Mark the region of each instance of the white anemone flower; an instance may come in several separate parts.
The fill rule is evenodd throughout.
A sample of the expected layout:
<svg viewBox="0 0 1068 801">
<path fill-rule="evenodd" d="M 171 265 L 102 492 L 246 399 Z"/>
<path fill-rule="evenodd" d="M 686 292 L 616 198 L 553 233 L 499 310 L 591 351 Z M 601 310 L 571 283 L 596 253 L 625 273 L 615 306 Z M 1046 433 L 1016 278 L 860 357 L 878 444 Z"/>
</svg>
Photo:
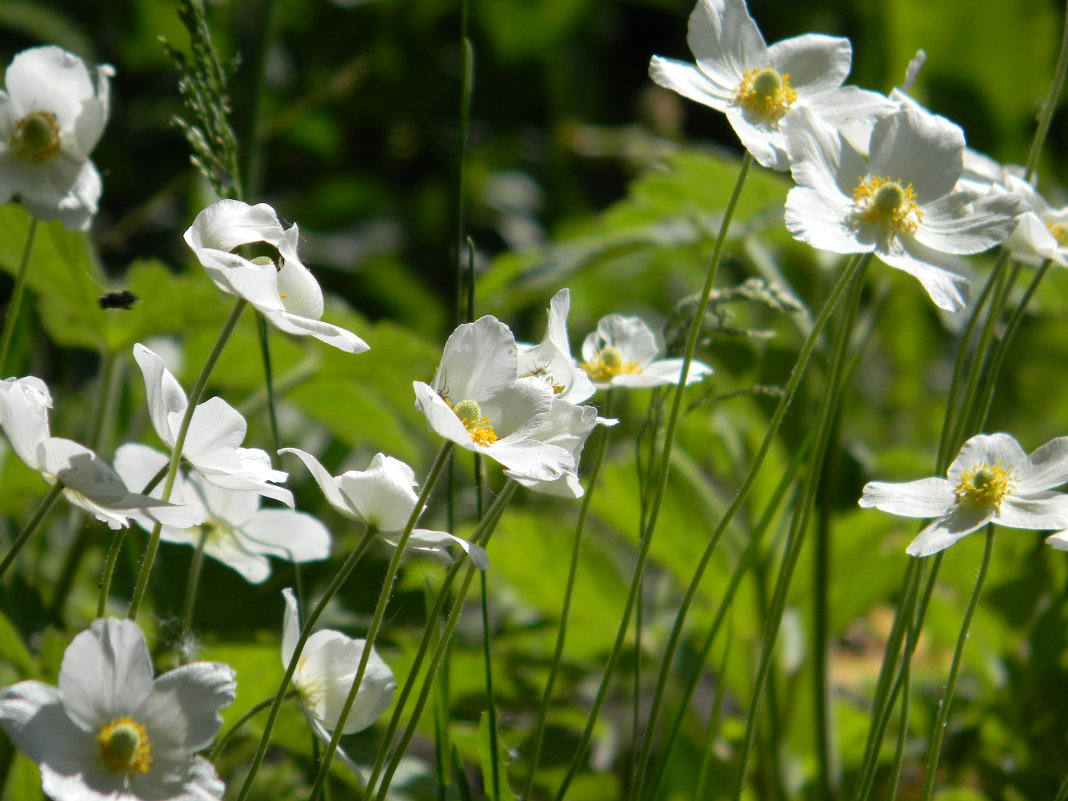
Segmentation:
<svg viewBox="0 0 1068 801">
<path fill-rule="evenodd" d="M 115 71 L 107 64 L 92 69 L 76 56 L 56 46 L 46 46 L 26 50 L 15 56 L 5 74 L 6 91 L 0 91 L 0 203 L 17 196 L 30 214 L 43 221 L 59 218 L 67 229 L 87 229 L 97 210 L 102 184 L 100 176 L 89 157 L 103 131 L 109 111 L 109 79 Z"/>
<path fill-rule="evenodd" d="M 949 547 L 963 537 L 989 523 L 1020 529 L 1047 530 L 1068 528 L 1068 495 L 1049 491 L 1068 481 L 1068 437 L 1057 438 L 1027 455 L 1013 437 L 1005 433 L 975 435 L 967 441 L 949 468 L 946 479 L 936 477 L 901 483 L 870 482 L 864 488 L 860 506 L 907 517 L 936 519 L 922 531 L 908 547 L 907 553 L 916 557 L 928 556 Z"/>
<path fill-rule="evenodd" d="M 269 556 L 296 563 L 324 560 L 330 556 L 331 536 L 327 528 L 316 518 L 306 513 L 284 509 L 260 509 L 260 494 L 254 491 L 225 489 L 212 484 L 195 472 L 185 476 L 179 471 L 170 496 L 172 501 L 201 506 L 204 510 L 203 523 L 190 527 L 162 526 L 160 538 L 169 543 L 196 546 L 204 538 L 204 553 L 233 569 L 251 583 L 260 584 L 271 575 Z M 168 464 L 169 457 L 145 445 L 130 443 L 118 448 L 115 459 L 115 469 L 128 484 L 143 486 Z M 135 521 L 147 531 L 151 531 L 153 521 L 144 515 L 134 515 Z M 163 488 L 158 484 L 151 494 L 158 497 Z"/>
<path fill-rule="evenodd" d="M 786 204 L 786 226 L 794 237 L 816 248 L 839 253 L 874 253 L 881 261 L 916 277 L 938 307 L 955 312 L 966 304 L 960 288 L 968 282 L 960 272 L 965 269 L 959 255 L 980 253 L 1003 241 L 1011 233 L 1023 208 L 1021 199 L 1013 193 L 980 194 L 969 190 L 954 191 L 961 174 L 964 139 L 962 129 L 945 119 L 909 105 L 880 119 L 872 129 L 868 160 L 833 129 L 801 110 L 787 128 L 793 158 L 792 173 L 798 185 L 789 192 Z"/>
<path fill-rule="evenodd" d="M 325 741 L 330 740 L 353 682 L 366 645 L 366 640 L 351 638 L 334 630 L 320 630 L 309 636 L 302 650 L 292 680 L 300 702 L 318 735 Z M 391 705 L 396 684 L 391 670 L 372 648 L 355 700 L 342 730 L 345 735 L 367 729 Z M 284 615 L 281 655 L 282 666 L 287 667 L 294 654 L 301 630 L 296 600 L 291 589 L 283 589 L 286 607 Z"/>
<path fill-rule="evenodd" d="M 148 496 L 131 492 L 117 473 L 92 450 L 74 441 L 51 436 L 48 415 L 53 403 L 47 385 L 38 377 L 0 380 L 0 424 L 13 449 L 30 468 L 39 472 L 50 485 L 58 481 L 64 484 L 63 494 L 72 503 L 88 511 L 112 529 L 128 527 L 130 517 L 142 512 L 153 520 L 184 526 L 195 525 L 202 520 L 200 507 L 166 503 Z"/>
<path fill-rule="evenodd" d="M 218 711 L 231 703 L 235 696 L 234 670 L 224 664 L 203 662 L 189 664 L 154 678 L 153 665 L 139 626 L 129 620 L 99 619 L 74 638 L 64 653 L 57 688 L 35 681 L 24 681 L 0 690 L 0 723 L 17 746 L 41 768 L 43 792 L 56 801 L 212 801 L 222 798 L 224 787 L 210 762 L 194 754 L 210 745 L 222 723 Z"/>
<path fill-rule="evenodd" d="M 320 320 L 324 310 L 324 300 L 319 284 L 297 256 L 299 230 L 295 223 L 288 228 L 282 226 L 274 209 L 266 204 L 249 205 L 237 200 L 223 199 L 200 212 L 183 237 L 218 288 L 227 293 L 246 299 L 276 327 L 289 334 L 312 337 L 348 353 L 362 353 L 370 348 L 364 341 L 351 332 Z M 233 252 L 236 248 L 265 242 L 277 251 L 281 261 L 277 265 L 270 257 L 245 258 Z"/>
<path fill-rule="evenodd" d="M 699 0 L 689 19 L 688 42 L 697 63 L 693 64 L 653 55 L 649 69 L 651 79 L 660 85 L 704 105 L 725 113 L 741 142 L 762 166 L 783 171 L 790 167 L 787 142 L 783 134 L 784 117 L 796 109 L 806 108 L 835 127 L 871 120 L 889 110 L 889 101 L 877 93 L 841 85 L 850 71 L 852 52 L 848 39 L 815 34 L 802 35 L 768 46 L 742 0 Z"/>
<path fill-rule="evenodd" d="M 213 397 L 197 406 L 193 413 L 183 446 L 182 457 L 210 482 L 220 487 L 237 490 L 251 490 L 294 507 L 291 491 L 268 482 L 283 482 L 288 477 L 285 472 L 272 469 L 268 454 L 261 449 L 240 448 L 248 427 L 243 416 L 221 398 Z M 188 406 L 187 396 L 160 356 L 138 342 L 133 348 L 134 356 L 143 374 L 151 421 L 158 436 L 164 443 L 173 448 Z"/>
<path fill-rule="evenodd" d="M 537 480 L 506 470 L 505 475 L 532 491 L 553 496 L 574 499 L 582 497 L 584 490 L 579 481 L 577 470 L 581 453 L 590 434 L 597 424 L 613 426 L 619 421 L 598 417 L 596 408 L 589 406 L 580 406 L 556 397 L 544 423 L 534 436 L 543 442 L 561 447 L 568 451 L 575 461 L 576 470 L 566 473 L 554 480 Z"/>
<path fill-rule="evenodd" d="M 1005 177 L 1005 190 L 1015 192 L 1024 199 L 1028 210 L 1021 216 L 1015 229 L 1005 244 L 1020 261 L 1036 264 L 1047 258 L 1062 266 L 1068 266 L 1068 207 L 1053 208 L 1031 184 L 1013 175 Z"/>
<path fill-rule="evenodd" d="M 334 478 L 312 454 L 295 448 L 283 448 L 278 453 L 292 453 L 302 460 L 318 484 L 329 504 L 344 516 L 373 528 L 385 542 L 395 547 L 418 501 L 418 487 L 413 469 L 404 462 L 381 453 L 376 454 L 365 471 L 349 470 Z M 406 549 L 425 554 L 446 563 L 453 561 L 446 547 L 455 544 L 463 548 L 477 567 L 483 570 L 488 566 L 488 558 L 482 548 L 446 532 L 415 528 L 406 543 Z"/>
<path fill-rule="evenodd" d="M 517 379 L 518 363 L 517 345 L 510 329 L 494 317 L 488 316 L 458 326 L 447 340 L 440 363 L 431 384 L 415 382 L 416 403 L 435 432 L 468 450 L 487 456 L 515 474 L 539 481 L 553 481 L 576 469 L 574 458 L 566 448 L 541 441 L 537 436 L 552 408 L 554 391 L 542 378 L 531 376 Z"/>
<path fill-rule="evenodd" d="M 679 384 L 684 360 L 680 358 L 656 359 L 659 349 L 654 333 L 641 318 L 613 314 L 600 319 L 595 331 L 590 333 L 583 342 L 582 351 L 584 361 L 581 365 L 599 390 L 613 387 L 646 388 Z M 686 379 L 687 384 L 700 381 L 713 372 L 712 367 L 692 359 Z"/>
<path fill-rule="evenodd" d="M 537 377 L 546 382 L 553 390 L 555 398 L 577 404 L 589 399 L 595 392 L 595 387 L 572 356 L 567 329 L 567 319 L 570 303 L 569 289 L 562 289 L 551 299 L 548 314 L 548 324 L 545 336 L 537 345 L 518 344 L 518 377 Z"/>
</svg>

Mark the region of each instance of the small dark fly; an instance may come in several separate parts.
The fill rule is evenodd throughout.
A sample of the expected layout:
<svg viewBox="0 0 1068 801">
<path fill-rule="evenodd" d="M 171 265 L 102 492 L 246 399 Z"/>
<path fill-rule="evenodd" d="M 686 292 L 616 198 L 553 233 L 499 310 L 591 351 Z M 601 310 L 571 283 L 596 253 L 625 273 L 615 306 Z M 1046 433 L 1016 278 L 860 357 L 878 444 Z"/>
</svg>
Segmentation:
<svg viewBox="0 0 1068 801">
<path fill-rule="evenodd" d="M 113 291 L 98 297 L 98 303 L 102 309 L 115 309 L 130 310 L 139 298 L 136 294 L 127 290 Z"/>
</svg>

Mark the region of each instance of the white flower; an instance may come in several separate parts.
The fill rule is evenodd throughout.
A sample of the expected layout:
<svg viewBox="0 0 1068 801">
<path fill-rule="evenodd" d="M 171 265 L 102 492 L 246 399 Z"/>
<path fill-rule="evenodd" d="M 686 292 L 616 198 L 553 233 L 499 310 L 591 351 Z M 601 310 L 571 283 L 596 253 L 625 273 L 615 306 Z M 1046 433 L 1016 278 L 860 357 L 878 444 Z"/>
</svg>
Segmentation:
<svg viewBox="0 0 1068 801">
<path fill-rule="evenodd" d="M 59 481 L 64 485 L 63 493 L 70 502 L 86 510 L 113 529 L 128 526 L 130 517 L 141 511 L 154 520 L 182 526 L 196 525 L 202 519 L 199 507 L 169 504 L 147 496 L 130 492 L 123 480 L 95 452 L 72 440 L 50 436 L 48 414 L 53 402 L 47 386 L 40 378 L 29 377 L 0 381 L 0 423 L 13 449 L 29 467 L 41 473 L 49 485 Z"/>
<path fill-rule="evenodd" d="M 54 45 L 26 50 L 15 56 L 5 74 L 6 91 L 0 91 L 0 202 L 5 202 L 17 195 L 30 213 L 41 221 L 60 218 L 67 229 L 86 229 L 96 211 L 102 188 L 101 179 L 89 156 L 101 135 L 108 116 L 109 96 L 108 80 L 115 72 L 108 64 L 90 70 L 79 58 Z"/>
<path fill-rule="evenodd" d="M 536 436 L 551 410 L 555 391 L 541 378 L 531 376 L 517 379 L 518 369 L 517 345 L 509 328 L 491 315 L 458 326 L 448 339 L 432 384 L 414 382 L 417 406 L 427 417 L 430 427 L 437 433 L 466 449 L 488 456 L 512 472 L 537 481 L 554 481 L 566 473 L 575 471 L 574 457 L 564 448 L 540 441 Z"/>
<path fill-rule="evenodd" d="M 903 483 L 870 482 L 864 488 L 860 506 L 877 508 L 888 513 L 915 518 L 937 518 L 920 533 L 906 551 L 913 556 L 927 556 L 945 549 L 966 535 L 989 523 L 994 523 L 1011 528 L 1042 530 L 1068 528 L 1068 495 L 1048 491 L 1068 481 L 1068 436 L 1054 439 L 1028 456 L 1013 437 L 1004 433 L 975 435 L 966 442 L 948 470 L 947 479 L 929 478 Z"/>
<path fill-rule="evenodd" d="M 283 448 L 278 453 L 292 453 L 302 460 L 316 480 L 330 505 L 346 517 L 372 527 L 389 544 L 395 547 L 418 501 L 417 486 L 413 469 L 401 460 L 379 453 L 374 456 L 367 470 L 362 471 L 350 470 L 334 478 L 311 454 L 295 448 Z M 447 563 L 452 561 L 446 546 L 457 544 L 465 550 L 478 568 L 484 570 L 488 565 L 488 558 L 482 548 L 446 532 L 416 528 L 412 530 L 405 548 L 429 555 Z"/>
<path fill-rule="evenodd" d="M 874 253 L 882 262 L 917 277 L 937 306 L 954 312 L 966 304 L 958 286 L 967 282 L 957 271 L 965 269 L 957 254 L 981 253 L 1002 241 L 1010 234 L 1023 207 L 1019 196 L 1007 193 L 983 195 L 972 191 L 953 191 L 961 175 L 964 137 L 960 127 L 911 105 L 878 120 L 871 133 L 869 162 L 838 133 L 802 110 L 793 116 L 787 131 L 793 159 L 792 172 L 798 186 L 791 190 L 786 201 L 786 225 L 794 237 L 817 248 L 838 253 Z"/>
<path fill-rule="evenodd" d="M 221 398 L 214 397 L 196 406 L 183 444 L 182 457 L 210 482 L 220 487 L 237 490 L 251 490 L 294 507 L 291 491 L 268 483 L 285 481 L 287 474 L 271 468 L 269 455 L 261 449 L 240 448 L 248 426 L 243 416 Z M 135 359 L 143 372 L 150 417 L 155 431 L 164 443 L 173 448 L 188 406 L 188 400 L 178 381 L 166 367 L 161 357 L 138 342 L 133 349 Z"/>
<path fill-rule="evenodd" d="M 1024 166 L 1014 164 L 1004 165 L 991 158 L 966 146 L 963 156 L 963 170 L 957 187 L 963 189 L 971 189 L 984 193 L 996 185 L 1006 189 L 1010 176 L 1023 180 L 1025 172 Z M 905 98 L 905 95 L 895 93 L 894 97 Z"/>
<path fill-rule="evenodd" d="M 576 499 L 585 493 L 577 474 L 577 468 L 582 450 L 590 433 L 597 424 L 613 426 L 619 421 L 598 417 L 596 408 L 589 406 L 580 406 L 556 397 L 545 421 L 533 435 L 540 441 L 561 447 L 569 452 L 575 461 L 576 470 L 566 473 L 554 480 L 537 480 L 506 470 L 505 475 L 533 491 L 553 496 Z"/>
<path fill-rule="evenodd" d="M 851 46 L 848 39 L 810 34 L 787 39 L 768 47 L 742 0 L 699 0 L 689 19 L 688 42 L 697 64 L 654 56 L 650 63 L 649 74 L 656 83 L 699 103 L 725 113 L 744 146 L 762 166 L 785 171 L 791 164 L 782 124 L 790 112 L 804 107 L 836 127 L 873 118 L 888 111 L 888 101 L 882 95 L 842 84 L 851 67 Z"/>
<path fill-rule="evenodd" d="M 331 732 L 335 729 L 344 703 L 350 690 L 366 645 L 365 639 L 353 639 L 333 630 L 321 630 L 311 635 L 306 641 L 293 676 L 293 684 L 303 707 L 320 737 L 329 742 Z M 396 685 L 391 669 L 372 648 L 354 703 L 342 729 L 344 734 L 350 734 L 367 728 L 390 706 Z M 295 597 L 289 588 L 283 590 L 286 607 L 284 617 L 281 656 L 283 666 L 287 666 L 292 659 L 301 630 Z"/>
<path fill-rule="evenodd" d="M 613 314 L 600 319 L 596 330 L 587 336 L 582 347 L 583 367 L 598 389 L 614 387 L 647 388 L 679 383 L 684 359 L 678 358 L 655 360 L 659 350 L 654 333 L 639 317 L 629 317 Z M 691 360 L 686 384 L 698 382 L 713 372 L 712 368 L 696 360 Z"/>
<path fill-rule="evenodd" d="M 562 289 L 551 299 L 546 334 L 542 341 L 535 346 L 518 344 L 518 377 L 538 377 L 552 388 L 556 399 L 578 404 L 586 400 L 594 394 L 595 388 L 585 373 L 572 357 L 567 329 L 567 318 L 570 302 L 569 289 Z"/>
<path fill-rule="evenodd" d="M 130 620 L 100 619 L 74 638 L 64 654 L 57 688 L 35 681 L 23 681 L 0 691 L 0 723 L 18 747 L 40 767 L 44 793 L 57 801 L 211 801 L 222 798 L 224 787 L 208 760 L 194 755 L 211 743 L 222 721 L 217 711 L 233 702 L 235 691 L 234 672 L 224 664 L 200 662 L 186 665 L 153 679 L 153 667 L 141 630 Z"/>
<path fill-rule="evenodd" d="M 297 254 L 299 231 L 296 224 L 284 229 L 273 208 L 266 204 L 249 205 L 237 200 L 223 199 L 201 211 L 184 235 L 185 240 L 218 288 L 227 293 L 246 299 L 274 325 L 281 330 L 294 335 L 308 335 L 349 353 L 359 353 L 370 349 L 364 341 L 351 332 L 320 320 L 325 306 L 322 291 L 309 270 L 301 263 Z M 243 246 L 264 242 L 276 249 L 281 259 L 279 267 L 267 256 L 249 260 L 231 251 Z"/>
<path fill-rule="evenodd" d="M 254 491 L 225 489 L 212 484 L 195 472 L 185 476 L 179 471 L 170 496 L 172 501 L 201 506 L 204 510 L 203 523 L 190 527 L 162 526 L 160 539 L 172 543 L 196 546 L 204 534 L 204 553 L 238 572 L 250 583 L 260 584 L 271 574 L 269 556 L 297 563 L 327 559 L 330 555 L 331 535 L 321 522 L 309 514 L 283 509 L 260 509 L 260 494 Z M 168 464 L 169 457 L 144 445 L 131 443 L 118 448 L 115 459 L 115 469 L 128 484 L 143 486 Z M 148 531 L 152 530 L 152 520 L 143 515 L 133 515 L 134 520 Z M 157 498 L 163 491 L 161 482 L 150 493 Z"/>
<path fill-rule="evenodd" d="M 1015 229 L 1005 244 L 1020 261 L 1036 264 L 1045 259 L 1050 259 L 1062 266 L 1068 266 L 1068 206 L 1058 209 L 1052 208 L 1033 186 L 1022 179 L 1010 174 L 1005 177 L 1005 188 L 1000 191 L 1014 191 L 1024 199 L 1028 210 L 1021 216 Z"/>
</svg>

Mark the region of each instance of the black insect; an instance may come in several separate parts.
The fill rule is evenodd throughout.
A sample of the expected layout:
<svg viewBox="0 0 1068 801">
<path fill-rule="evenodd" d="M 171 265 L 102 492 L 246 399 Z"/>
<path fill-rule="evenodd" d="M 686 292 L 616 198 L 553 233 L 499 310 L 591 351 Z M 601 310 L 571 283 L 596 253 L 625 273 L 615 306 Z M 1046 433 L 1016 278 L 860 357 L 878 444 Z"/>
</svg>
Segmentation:
<svg viewBox="0 0 1068 801">
<path fill-rule="evenodd" d="M 134 293 L 126 290 L 120 291 L 113 291 L 98 297 L 98 303 L 102 309 L 117 309 L 130 310 L 140 297 Z"/>
</svg>

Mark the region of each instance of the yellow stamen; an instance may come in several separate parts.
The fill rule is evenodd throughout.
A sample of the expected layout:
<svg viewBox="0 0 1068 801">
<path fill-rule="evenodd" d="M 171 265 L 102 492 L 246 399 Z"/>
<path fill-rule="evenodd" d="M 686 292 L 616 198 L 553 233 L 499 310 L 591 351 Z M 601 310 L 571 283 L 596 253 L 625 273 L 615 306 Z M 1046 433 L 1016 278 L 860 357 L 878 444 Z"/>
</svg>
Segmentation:
<svg viewBox="0 0 1068 801">
<path fill-rule="evenodd" d="M 954 492 L 957 503 L 966 501 L 979 506 L 992 508 L 998 512 L 1005 497 L 1016 485 L 1016 474 L 1000 466 L 982 462 L 963 472 Z"/>
<path fill-rule="evenodd" d="M 625 362 L 619 349 L 613 346 L 607 346 L 596 353 L 591 361 L 580 365 L 587 373 L 592 381 L 600 383 L 609 383 L 615 376 L 627 374 L 638 374 L 642 371 L 640 365 L 636 362 Z"/>
<path fill-rule="evenodd" d="M 1049 231 L 1057 241 L 1060 247 L 1068 247 L 1068 223 L 1061 222 L 1057 223 L 1046 222 L 1046 225 Z"/>
<path fill-rule="evenodd" d="M 8 145 L 23 157 L 39 163 L 55 157 L 60 152 L 60 130 L 54 114 L 48 111 L 40 110 L 29 113 L 16 122 L 15 130 L 8 140 Z"/>
<path fill-rule="evenodd" d="M 915 193 L 911 183 L 903 185 L 899 182 L 892 179 L 878 176 L 872 176 L 861 181 L 854 190 L 853 197 L 857 207 L 856 216 L 865 223 L 881 226 L 889 236 L 913 232 L 923 219 L 923 213 L 916 204 Z"/>
<path fill-rule="evenodd" d="M 476 400 L 466 399 L 455 405 L 450 405 L 471 435 L 472 439 L 476 444 L 486 447 L 497 441 L 498 437 L 495 432 L 489 418 L 483 416 L 479 405 Z"/>
<path fill-rule="evenodd" d="M 735 104 L 759 115 L 768 123 L 778 122 L 790 109 L 797 99 L 797 93 L 790 85 L 789 74 L 779 72 L 773 68 L 768 68 L 746 70 L 743 79 L 736 92 L 734 100 Z"/>
<path fill-rule="evenodd" d="M 107 770 L 113 773 L 146 773 L 153 763 L 151 742 L 143 725 L 124 715 L 101 726 L 97 738 L 100 749 L 100 759 Z"/>
</svg>

